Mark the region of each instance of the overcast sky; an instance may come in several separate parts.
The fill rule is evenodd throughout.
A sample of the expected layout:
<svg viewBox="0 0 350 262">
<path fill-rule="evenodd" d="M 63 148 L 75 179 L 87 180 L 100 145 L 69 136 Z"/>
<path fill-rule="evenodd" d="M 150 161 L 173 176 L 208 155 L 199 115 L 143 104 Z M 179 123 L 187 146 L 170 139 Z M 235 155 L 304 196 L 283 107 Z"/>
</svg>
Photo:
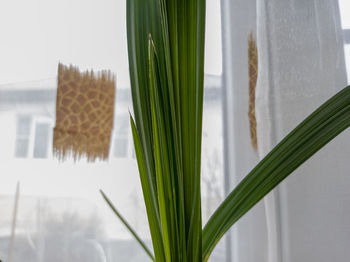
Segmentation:
<svg viewBox="0 0 350 262">
<path fill-rule="evenodd" d="M 0 0 L 0 84 L 7 83 L 55 78 L 58 62 L 60 61 L 66 64 L 72 63 L 83 69 L 110 69 L 117 74 L 117 83 L 119 87 L 129 86 L 128 72 L 125 15 L 125 0 Z M 221 48 L 220 9 L 219 0 L 207 0 L 207 50 L 211 50 L 207 54 L 205 72 L 212 74 L 221 74 Z"/>
</svg>

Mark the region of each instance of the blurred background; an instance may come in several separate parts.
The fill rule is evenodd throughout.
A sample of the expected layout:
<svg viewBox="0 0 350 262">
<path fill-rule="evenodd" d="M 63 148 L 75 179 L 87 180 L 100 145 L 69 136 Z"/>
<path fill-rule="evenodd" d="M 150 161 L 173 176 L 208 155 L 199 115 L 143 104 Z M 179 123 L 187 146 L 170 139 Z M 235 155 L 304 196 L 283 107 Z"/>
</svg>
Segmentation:
<svg viewBox="0 0 350 262">
<path fill-rule="evenodd" d="M 5 262 L 54 262 L 147 261 L 147 256 L 105 203 L 99 193 L 102 188 L 115 205 L 146 242 L 151 245 L 130 128 L 128 112 L 132 110 L 127 56 L 125 0 L 1 0 L 0 6 L 0 258 Z M 350 2 L 346 0 L 249 0 L 243 1 L 221 0 L 207 0 L 205 80 L 202 165 L 202 207 L 204 223 L 223 199 L 272 147 L 278 143 L 292 128 L 328 98 L 347 84 L 350 78 Z M 219 262 L 292 262 L 297 261 L 326 262 L 347 262 L 350 255 L 350 209 L 348 204 L 350 199 L 349 132 L 345 132 L 302 167 L 262 201 L 234 227 L 215 249 L 210 261 Z M 58 62 L 79 66 L 81 70 L 95 70 L 108 69 L 116 74 L 116 97 L 114 127 L 108 162 L 88 163 L 85 159 L 60 162 L 52 156 L 52 140 L 55 115 Z M 257 126 L 257 151 L 251 146 L 248 111 L 249 105 L 248 38 L 251 33 L 256 40 L 258 49 L 258 75 L 255 103 Z M 16 182 L 20 182 L 17 213 L 15 214 Z"/>
<path fill-rule="evenodd" d="M 126 1 L 122 0 L 21 0 L 9 1 L 5 0 L 0 2 L 0 129 L 0 259 L 8 260 L 15 199 L 16 183 L 20 181 L 20 190 L 12 262 L 23 261 L 34 262 L 144 261 L 148 259 L 141 248 L 108 207 L 98 192 L 102 188 L 115 205 L 147 243 L 151 245 L 147 219 L 138 174 L 129 120 L 129 113 L 132 109 L 128 67 L 126 33 Z M 114 127 L 109 159 L 105 162 L 88 163 L 85 158 L 75 162 L 71 159 L 60 163 L 52 154 L 53 130 L 55 123 L 57 76 L 57 67 L 59 62 L 67 65 L 72 64 L 83 70 L 97 70 L 108 69 L 116 74 L 116 97 Z M 223 197 L 223 176 L 221 98 L 221 76 L 222 72 L 220 3 L 215 0 L 209 0 L 207 15 L 207 46 L 205 72 L 205 99 L 203 141 L 203 218 L 207 219 Z M 217 261 L 223 261 L 225 251 L 217 254 Z"/>
</svg>

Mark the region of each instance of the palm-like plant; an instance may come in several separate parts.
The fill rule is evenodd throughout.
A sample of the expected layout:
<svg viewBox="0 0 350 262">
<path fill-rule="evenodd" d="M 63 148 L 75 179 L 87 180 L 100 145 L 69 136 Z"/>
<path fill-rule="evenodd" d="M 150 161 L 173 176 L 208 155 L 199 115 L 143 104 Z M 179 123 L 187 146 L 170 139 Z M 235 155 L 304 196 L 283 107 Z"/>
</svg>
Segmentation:
<svg viewBox="0 0 350 262">
<path fill-rule="evenodd" d="M 305 161 L 322 147 L 350 125 L 350 86 L 344 89 L 325 103 L 298 126 L 269 153 L 240 183 L 223 202 L 202 230 L 200 177 L 203 97 L 205 9 L 205 0 L 127 0 L 127 26 L 130 72 L 134 114 L 131 124 L 143 193 L 151 234 L 154 252 L 154 257 L 141 240 L 113 206 L 106 196 L 102 193 L 107 202 L 130 230 L 154 261 L 161 262 L 182 262 L 207 261 L 215 246 L 229 228 L 260 200 Z"/>
</svg>

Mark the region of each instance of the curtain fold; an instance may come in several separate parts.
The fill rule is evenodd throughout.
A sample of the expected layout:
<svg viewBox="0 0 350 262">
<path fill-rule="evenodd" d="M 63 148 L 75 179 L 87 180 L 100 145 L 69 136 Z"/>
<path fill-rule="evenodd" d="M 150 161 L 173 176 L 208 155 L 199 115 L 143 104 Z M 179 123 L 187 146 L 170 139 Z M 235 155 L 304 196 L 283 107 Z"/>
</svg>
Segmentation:
<svg viewBox="0 0 350 262">
<path fill-rule="evenodd" d="M 248 61 L 249 41 L 250 34 L 256 38 L 256 4 L 255 0 L 238 1 L 226 0 L 221 1 L 222 16 L 223 66 L 223 104 L 224 156 L 225 190 L 227 195 L 239 182 L 258 163 L 258 155 L 251 143 L 251 139 L 249 111 L 250 98 L 249 81 L 249 65 Z M 231 257 L 228 256 L 226 261 L 252 262 L 261 261 L 266 261 L 267 250 L 266 235 L 266 227 L 264 203 L 260 202 L 232 228 L 228 237 L 231 242 L 228 244 L 231 251 Z"/>
<path fill-rule="evenodd" d="M 222 0 L 223 52 L 223 92 L 225 173 L 227 190 L 231 189 L 286 135 L 308 115 L 326 100 L 346 85 L 346 73 L 343 42 L 338 1 L 318 0 L 258 0 L 236 1 Z M 350 181 L 348 160 L 350 156 L 350 133 L 348 130 L 319 152 L 248 213 L 232 230 L 231 240 L 232 258 L 226 261 L 253 262 L 259 261 L 274 262 L 314 261 L 321 262 L 332 261 L 345 262 L 350 254 L 347 247 L 350 242 L 350 209 L 347 204 L 350 199 L 349 187 Z M 248 41 L 251 32 L 256 36 L 258 45 L 258 77 L 255 98 L 255 109 L 257 125 L 258 154 L 254 151 L 250 139 L 248 110 L 249 105 Z"/>
<path fill-rule="evenodd" d="M 259 69 L 256 98 L 257 128 L 259 147 L 259 157 L 262 158 L 289 132 L 301 121 L 328 98 L 346 85 L 346 73 L 338 1 L 318 1 L 270 0 L 268 1 L 257 1 L 257 30 L 259 57 Z M 350 170 L 346 160 L 350 157 L 349 144 L 349 132 L 333 142 L 299 169 L 288 179 L 264 199 L 266 215 L 268 248 L 268 262 L 316 261 L 345 261 L 349 253 L 345 247 L 350 240 L 349 235 L 350 230 L 347 223 L 337 223 L 350 217 L 350 209 L 345 207 L 350 195 L 345 192 L 344 181 L 349 186 L 348 174 Z M 339 233 L 341 227 L 345 231 Z"/>
</svg>

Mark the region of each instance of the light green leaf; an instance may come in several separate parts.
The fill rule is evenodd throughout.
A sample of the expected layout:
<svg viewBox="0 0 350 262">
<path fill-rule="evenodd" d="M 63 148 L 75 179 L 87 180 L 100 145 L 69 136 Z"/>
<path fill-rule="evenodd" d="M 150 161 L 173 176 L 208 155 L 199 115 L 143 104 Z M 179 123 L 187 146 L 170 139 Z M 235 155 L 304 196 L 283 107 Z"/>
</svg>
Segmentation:
<svg viewBox="0 0 350 262">
<path fill-rule="evenodd" d="M 116 215 L 126 227 L 129 231 L 134 237 L 141 246 L 151 259 L 152 261 L 156 261 L 155 260 L 153 255 L 146 245 L 142 240 L 137 234 L 135 230 L 131 227 L 125 219 L 120 213 L 114 206 L 113 204 L 101 189 L 100 191 L 101 195 Z"/>
<path fill-rule="evenodd" d="M 151 179 L 148 175 L 144 158 L 144 156 L 136 127 L 134 122 L 131 116 L 130 117 L 131 127 L 132 131 L 136 156 L 138 164 L 139 172 L 143 194 L 151 233 L 152 241 L 155 254 L 156 261 L 165 261 L 164 254 L 164 248 L 162 238 L 162 232 L 157 201 L 157 196 L 152 185 Z"/>
<path fill-rule="evenodd" d="M 200 183 L 203 95 L 204 57 L 205 0 L 184 1 L 172 0 L 127 0 L 127 20 L 128 46 L 131 86 L 137 133 L 142 154 L 142 160 L 146 173 L 139 176 L 148 177 L 147 181 L 153 181 L 146 187 L 152 187 L 149 193 L 154 193 L 157 200 L 156 210 L 161 229 L 160 230 L 164 259 L 159 261 L 201 261 L 202 233 Z M 149 34 L 153 38 L 147 50 L 147 43 Z M 151 227 L 151 235 L 158 234 Z"/>
</svg>

